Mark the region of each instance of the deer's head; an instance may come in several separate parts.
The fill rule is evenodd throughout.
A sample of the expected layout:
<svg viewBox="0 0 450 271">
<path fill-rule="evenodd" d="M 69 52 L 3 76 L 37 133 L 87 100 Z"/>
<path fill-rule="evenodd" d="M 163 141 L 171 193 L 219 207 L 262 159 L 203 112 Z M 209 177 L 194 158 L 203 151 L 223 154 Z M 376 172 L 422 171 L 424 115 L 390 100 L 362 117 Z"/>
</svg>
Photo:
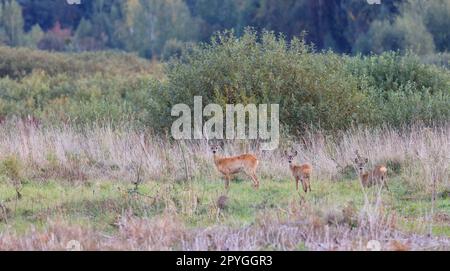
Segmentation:
<svg viewBox="0 0 450 271">
<path fill-rule="evenodd" d="M 298 152 L 295 150 L 292 152 L 285 151 L 285 153 L 284 153 L 287 159 L 289 164 L 292 164 L 293 161 L 296 156 L 297 156 Z"/>
<path fill-rule="evenodd" d="M 360 156 L 358 151 L 355 151 L 355 153 L 356 157 L 355 157 L 354 161 L 353 161 L 356 167 L 359 172 L 359 173 L 363 173 L 369 161 L 368 158 L 363 158 L 365 157 Z"/>
<path fill-rule="evenodd" d="M 213 154 L 217 154 L 223 146 L 223 144 L 215 142 L 214 142 L 210 144 L 210 149 Z"/>
</svg>

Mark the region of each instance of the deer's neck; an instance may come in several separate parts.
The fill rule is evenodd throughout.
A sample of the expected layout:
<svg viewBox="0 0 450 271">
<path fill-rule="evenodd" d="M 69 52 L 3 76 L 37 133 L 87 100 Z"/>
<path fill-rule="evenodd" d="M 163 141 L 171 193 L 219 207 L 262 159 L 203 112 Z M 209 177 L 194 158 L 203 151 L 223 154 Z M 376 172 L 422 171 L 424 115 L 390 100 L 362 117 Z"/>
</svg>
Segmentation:
<svg viewBox="0 0 450 271">
<path fill-rule="evenodd" d="M 289 167 L 292 173 L 293 172 L 294 174 L 295 170 L 295 166 L 294 162 L 291 162 L 289 165 Z"/>
<path fill-rule="evenodd" d="M 217 154 L 214 154 L 213 156 L 214 162 L 216 166 L 218 165 L 222 158 L 222 157 Z"/>
<path fill-rule="evenodd" d="M 366 180 L 370 177 L 368 176 L 371 175 L 369 172 L 365 171 L 364 171 L 359 174 L 359 175 L 362 180 Z"/>
</svg>

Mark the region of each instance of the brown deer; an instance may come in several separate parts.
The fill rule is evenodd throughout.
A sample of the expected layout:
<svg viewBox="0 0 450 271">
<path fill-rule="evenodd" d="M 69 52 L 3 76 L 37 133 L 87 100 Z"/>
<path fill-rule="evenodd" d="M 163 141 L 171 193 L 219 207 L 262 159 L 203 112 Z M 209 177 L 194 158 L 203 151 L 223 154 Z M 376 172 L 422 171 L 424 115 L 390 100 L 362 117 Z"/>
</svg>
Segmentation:
<svg viewBox="0 0 450 271">
<path fill-rule="evenodd" d="M 313 169 L 311 165 L 308 163 L 298 165 L 293 163 L 294 158 L 297 156 L 298 152 L 296 151 L 290 154 L 286 151 L 285 150 L 285 154 L 288 160 L 290 170 L 296 182 L 296 189 L 298 192 L 299 186 L 299 181 L 301 181 L 304 192 L 306 193 L 311 190 L 310 181 L 311 174 Z"/>
<path fill-rule="evenodd" d="M 258 190 L 259 186 L 259 181 L 256 175 L 256 170 L 259 163 L 258 159 L 254 155 L 248 154 L 243 154 L 238 156 L 224 157 L 218 155 L 219 146 L 216 144 L 211 145 L 211 150 L 213 153 L 214 161 L 215 165 L 219 172 L 223 174 L 225 179 L 225 188 L 228 189 L 230 181 L 232 175 L 242 172 L 251 178 L 253 182 L 253 187 Z"/>
<path fill-rule="evenodd" d="M 360 156 L 358 151 L 355 151 L 356 157 L 354 160 L 355 165 L 358 172 L 359 177 L 364 187 L 369 187 L 376 184 L 380 184 L 388 190 L 389 190 L 387 183 L 387 169 L 385 165 L 377 165 L 372 171 L 368 171 L 366 167 L 369 161 L 369 159 Z"/>
</svg>

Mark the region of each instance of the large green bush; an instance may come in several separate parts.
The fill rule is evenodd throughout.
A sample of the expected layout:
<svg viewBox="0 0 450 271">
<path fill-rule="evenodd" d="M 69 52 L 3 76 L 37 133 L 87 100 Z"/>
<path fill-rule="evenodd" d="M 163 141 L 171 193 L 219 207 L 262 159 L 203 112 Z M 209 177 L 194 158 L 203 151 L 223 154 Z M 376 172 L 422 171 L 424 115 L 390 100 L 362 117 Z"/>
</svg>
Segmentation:
<svg viewBox="0 0 450 271">
<path fill-rule="evenodd" d="M 50 122 L 54 124 L 70 122 L 80 124 L 85 124 L 100 121 L 115 122 L 148 120 L 148 108 L 145 102 L 150 94 L 150 86 L 157 80 L 145 75 L 132 77 L 124 76 L 116 76 L 97 74 L 83 78 L 74 79 L 66 74 L 51 76 L 42 71 L 36 71 L 31 74 L 19 80 L 4 78 L 0 80 L 0 116 L 25 116 L 32 115 L 44 122 Z"/>
<path fill-rule="evenodd" d="M 314 125 L 327 129 L 334 129 L 345 128 L 353 122 L 367 122 L 365 111 L 368 104 L 366 95 L 359 90 L 359 79 L 343 69 L 346 63 L 345 59 L 333 53 L 316 54 L 311 52 L 310 48 L 301 41 L 297 39 L 287 42 L 282 36 L 278 37 L 270 32 L 265 32 L 259 35 L 249 29 L 241 38 L 237 38 L 229 32 L 215 36 L 210 44 L 201 45 L 193 49 L 191 53 L 169 64 L 167 73 L 168 81 L 169 100 L 171 104 L 181 103 L 192 104 L 194 95 L 202 96 L 204 103 L 214 102 L 223 105 L 230 103 L 280 104 L 280 121 L 291 131 L 301 130 L 306 126 Z"/>
<path fill-rule="evenodd" d="M 273 33 L 266 32 L 259 36 L 254 31 L 247 31 L 241 38 L 237 38 L 231 33 L 220 34 L 213 39 L 211 44 L 199 46 L 179 60 L 173 61 L 168 67 L 168 104 L 183 103 L 192 104 L 194 95 L 203 96 L 204 103 L 216 102 L 223 105 L 227 103 L 280 103 L 280 120 L 284 127 L 293 132 L 301 131 L 305 127 L 318 127 L 329 130 L 344 129 L 353 124 L 377 125 L 387 123 L 398 126 L 417 121 L 424 121 L 428 123 L 448 120 L 450 116 L 450 78 L 448 70 L 431 65 L 422 64 L 419 58 L 408 54 L 403 56 L 397 53 L 387 53 L 365 57 L 345 57 L 329 52 L 315 53 L 300 40 L 294 39 L 288 43 L 282 36 L 277 38 Z"/>
<path fill-rule="evenodd" d="M 400 91 L 404 86 L 410 82 L 414 83 L 418 91 L 422 89 L 430 89 L 431 92 L 438 92 L 450 89 L 450 76 L 448 70 L 443 69 L 432 65 L 423 64 L 419 57 L 411 54 L 402 55 L 392 52 L 387 52 L 379 55 L 348 57 L 347 66 L 351 73 L 361 78 L 367 78 L 369 84 L 385 92 L 392 91 Z"/>
<path fill-rule="evenodd" d="M 374 107 L 374 124 L 383 123 L 388 123 L 395 126 L 399 126 L 419 121 L 427 123 L 434 123 L 448 121 L 450 117 L 450 74 L 448 70 L 432 65 L 423 64 L 417 56 L 409 54 L 403 55 L 391 52 L 387 52 L 380 55 L 376 55 L 361 57 L 349 57 L 346 66 L 350 73 L 356 76 L 367 85 L 365 91 Z"/>
<path fill-rule="evenodd" d="M 315 52 L 300 39 L 287 40 L 270 32 L 259 33 L 249 30 L 239 38 L 229 32 L 216 35 L 210 43 L 197 45 L 184 48 L 179 58 L 170 60 L 164 75 L 155 74 L 152 64 L 133 56 L 113 53 L 67 54 L 55 54 L 27 49 L 0 48 L 0 117 L 33 115 L 43 122 L 88 124 L 100 121 L 110 123 L 127 122 L 159 132 L 166 132 L 172 125 L 171 107 L 179 102 L 193 106 L 194 95 L 202 96 L 204 105 L 215 102 L 221 105 L 241 103 L 269 104 L 280 103 L 280 121 L 285 132 L 298 133 L 310 127 L 334 130 L 344 129 L 355 124 L 372 125 L 389 124 L 395 126 L 402 126 L 418 121 L 428 123 L 447 122 L 450 118 L 450 72 L 446 68 L 423 63 L 418 57 L 410 54 L 386 53 L 379 55 L 350 57 L 328 52 Z"/>
</svg>

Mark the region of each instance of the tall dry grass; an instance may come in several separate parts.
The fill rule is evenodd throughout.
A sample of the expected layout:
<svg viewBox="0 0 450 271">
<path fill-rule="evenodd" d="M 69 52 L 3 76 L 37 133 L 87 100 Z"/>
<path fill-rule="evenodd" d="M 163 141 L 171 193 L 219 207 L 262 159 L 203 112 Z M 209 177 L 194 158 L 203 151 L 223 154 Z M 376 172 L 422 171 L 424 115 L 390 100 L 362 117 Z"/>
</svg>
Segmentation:
<svg viewBox="0 0 450 271">
<path fill-rule="evenodd" d="M 129 128 L 113 128 L 106 126 L 95 126 L 83 129 L 70 127 L 43 127 L 24 121 L 3 123 L 0 127 L 0 157 L 15 156 L 25 165 L 28 176 L 35 178 L 46 178 L 50 177 L 80 181 L 92 178 L 105 178 L 117 180 L 134 180 L 137 168 L 141 169 L 144 181 L 180 181 L 192 178 L 209 178 L 218 176 L 212 162 L 212 157 L 206 140 L 185 142 L 175 142 L 140 131 Z M 337 180 L 343 176 L 353 173 L 353 161 L 356 150 L 369 159 L 372 166 L 379 163 L 386 163 L 390 171 L 390 175 L 402 173 L 405 181 L 421 190 L 431 191 L 433 185 L 449 187 L 450 125 L 431 128 L 417 125 L 404 130 L 385 128 L 370 129 L 366 128 L 356 128 L 331 136 L 318 131 L 306 133 L 305 137 L 293 139 L 282 139 L 280 146 L 275 152 L 259 151 L 253 143 L 241 141 L 228 142 L 223 151 L 226 156 L 246 152 L 255 153 L 260 160 L 259 174 L 264 178 L 272 179 L 289 178 L 287 163 L 283 156 L 284 149 L 294 148 L 299 151 L 298 161 L 309 161 L 314 166 L 314 175 L 316 179 L 328 179 Z"/>
<path fill-rule="evenodd" d="M 309 212 L 291 212 L 289 219 L 271 213 L 262 214 L 254 224 L 240 228 L 234 228 L 226 226 L 217 226 L 200 229 L 191 229 L 183 225 L 175 214 L 166 213 L 152 218 L 142 218 L 134 216 L 127 212 L 117 220 L 118 233 L 112 235 L 81 226 L 71 225 L 64 221 L 49 221 L 49 227 L 42 231 L 38 231 L 33 228 L 24 235 L 19 235 L 11 231 L 0 232 L 0 250 L 66 250 L 71 239 L 80 242 L 82 250 L 181 250 L 194 251 L 217 250 L 221 251 L 236 250 L 262 250 L 266 249 L 285 250 L 307 249 L 312 250 L 367 250 L 367 242 L 374 239 L 370 232 L 362 226 L 355 229 L 350 228 L 343 222 L 318 221 L 317 217 Z M 450 246 L 450 239 L 443 237 L 433 237 L 415 234 L 406 235 L 395 229 L 395 225 L 389 224 L 379 230 L 378 237 L 382 250 L 448 250 Z"/>
<path fill-rule="evenodd" d="M 238 228 L 220 226 L 193 229 L 186 227 L 180 222 L 179 211 L 168 204 L 163 214 L 153 218 L 136 217 L 131 211 L 123 214 L 116 222 L 118 233 L 110 236 L 96 230 L 80 226 L 71 226 L 63 221 L 50 221 L 50 227 L 42 231 L 30 230 L 26 235 L 19 235 L 12 231 L 0 232 L 0 249 L 5 250 L 63 250 L 69 240 L 76 239 L 82 243 L 84 249 L 141 250 L 240 250 L 271 249 L 286 250 L 299 249 L 299 243 L 312 250 L 364 250 L 368 240 L 381 240 L 382 249 L 400 250 L 409 249 L 449 249 L 450 243 L 448 238 L 404 233 L 398 230 L 395 213 L 388 212 L 384 209 L 380 189 L 366 189 L 360 186 L 365 199 L 360 211 L 350 205 L 340 210 L 326 210 L 325 215 L 318 215 L 317 210 L 307 202 L 292 202 L 282 213 L 269 210 L 259 213 L 256 223 Z M 207 141 L 175 142 L 143 132 L 124 127 L 114 129 L 107 126 L 95 126 L 88 128 L 60 127 L 44 127 L 25 121 L 9 121 L 0 125 L 0 161 L 14 156 L 23 168 L 22 172 L 30 181 L 51 178 L 63 181 L 82 182 L 91 179 L 104 179 L 120 181 L 135 182 L 137 177 L 144 182 L 184 182 L 192 179 L 217 180 L 219 176 L 214 167 Z M 433 203 L 426 226 L 432 228 L 434 201 L 438 193 L 449 192 L 450 126 L 424 127 L 419 125 L 403 130 L 384 128 L 373 129 L 357 128 L 332 136 L 327 135 L 319 131 L 307 132 L 303 138 L 283 139 L 279 149 L 272 152 L 261 151 L 249 142 L 227 142 L 224 154 L 236 154 L 246 151 L 256 154 L 261 162 L 258 174 L 264 179 L 274 181 L 291 177 L 282 153 L 285 149 L 294 148 L 299 151 L 299 160 L 313 163 L 315 181 L 331 180 L 338 181 L 348 177 L 355 178 L 352 161 L 357 149 L 362 156 L 369 157 L 372 165 L 379 163 L 387 163 L 391 178 L 395 177 L 410 189 L 430 195 Z M 186 214 L 192 213 L 183 209 Z"/>
</svg>

